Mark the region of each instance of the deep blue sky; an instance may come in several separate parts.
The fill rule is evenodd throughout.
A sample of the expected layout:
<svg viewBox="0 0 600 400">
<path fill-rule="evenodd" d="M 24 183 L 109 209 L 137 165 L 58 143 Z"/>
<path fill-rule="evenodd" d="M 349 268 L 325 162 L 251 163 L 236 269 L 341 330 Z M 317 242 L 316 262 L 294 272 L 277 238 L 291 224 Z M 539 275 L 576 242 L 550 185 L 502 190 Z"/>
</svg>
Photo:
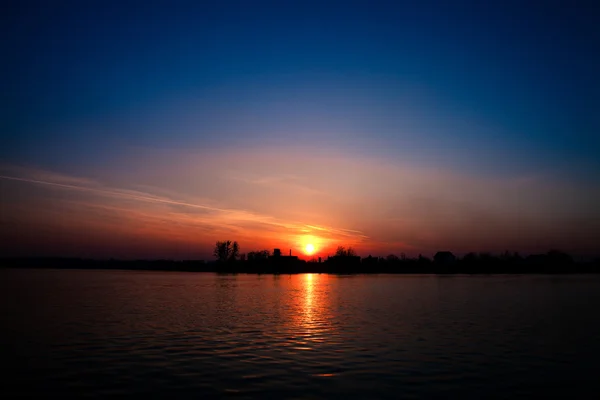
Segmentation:
<svg viewBox="0 0 600 400">
<path fill-rule="evenodd" d="M 218 135 L 256 137 L 277 130 L 286 116 L 291 125 L 319 126 L 355 132 L 355 137 L 375 137 L 393 146 L 408 145 L 397 140 L 407 128 L 423 136 L 423 142 L 438 141 L 443 147 L 487 151 L 491 148 L 515 150 L 514 158 L 527 154 L 543 165 L 570 160 L 564 164 L 598 167 L 599 142 L 600 42 L 597 12 L 590 2 L 489 2 L 387 2 L 225 1 L 205 2 L 17 1 L 3 13 L 3 74 L 7 88 L 3 95 L 2 130 L 10 146 L 3 146 L 2 156 L 24 161 L 54 162 L 56 154 L 46 154 L 46 146 L 64 140 L 76 153 L 91 144 L 110 143 L 118 136 L 126 143 L 143 143 L 153 146 L 187 146 L 213 142 Z M 202 128 L 193 133 L 175 129 L 166 141 L 165 132 L 151 132 L 142 121 L 128 132 L 111 124 L 145 115 L 172 102 L 179 104 L 192 99 L 202 101 L 205 107 L 194 111 Z M 92 120 L 104 123 L 106 131 L 83 138 L 70 137 L 85 134 L 65 129 Z M 180 116 L 165 112 L 165 126 L 175 121 Z M 254 116 L 254 126 L 243 121 Z M 248 127 L 240 133 L 239 123 Z"/>
<path fill-rule="evenodd" d="M 600 178 L 600 8 L 591 1 L 339 1 L 189 1 L 10 1 L 1 11 L 2 88 L 0 114 L 1 164 L 33 167 L 72 176 L 103 178 L 120 175 L 128 160 L 148 151 L 197 152 L 200 157 L 230 148 L 255 152 L 265 148 L 284 148 L 289 152 L 335 151 L 397 165 L 453 171 L 487 180 L 536 178 L 577 185 L 570 198 L 592 199 Z"/>
</svg>

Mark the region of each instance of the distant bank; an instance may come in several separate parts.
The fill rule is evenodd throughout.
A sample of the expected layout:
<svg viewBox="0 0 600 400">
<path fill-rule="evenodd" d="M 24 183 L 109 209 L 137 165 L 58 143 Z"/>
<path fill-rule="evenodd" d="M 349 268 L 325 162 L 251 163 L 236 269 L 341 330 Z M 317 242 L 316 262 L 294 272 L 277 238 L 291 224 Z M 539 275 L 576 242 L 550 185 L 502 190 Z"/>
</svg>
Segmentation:
<svg viewBox="0 0 600 400">
<path fill-rule="evenodd" d="M 272 274 L 317 273 L 348 274 L 493 274 L 561 274 L 584 273 L 600 273 L 600 260 L 585 262 L 575 262 L 570 259 L 553 258 L 547 255 L 538 255 L 517 260 L 497 258 L 458 259 L 450 261 L 431 260 L 427 258 L 411 259 L 389 259 L 373 257 L 345 259 L 341 257 L 328 259 L 323 262 L 308 262 L 298 259 L 291 261 L 265 260 L 260 262 L 238 261 L 229 263 L 207 262 L 200 260 L 186 260 L 182 261 L 166 260 L 106 260 L 71 258 L 0 258 L 0 268 L 78 269 L 132 270 L 149 271 L 170 271 L 193 272 Z"/>
</svg>

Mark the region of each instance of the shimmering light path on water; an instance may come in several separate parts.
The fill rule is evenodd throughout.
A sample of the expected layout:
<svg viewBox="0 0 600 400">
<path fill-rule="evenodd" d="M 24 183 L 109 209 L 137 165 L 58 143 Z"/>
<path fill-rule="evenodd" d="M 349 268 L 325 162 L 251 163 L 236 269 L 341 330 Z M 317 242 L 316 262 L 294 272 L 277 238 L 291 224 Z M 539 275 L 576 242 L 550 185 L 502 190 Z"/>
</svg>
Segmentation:
<svg viewBox="0 0 600 400">
<path fill-rule="evenodd" d="M 99 397 L 114 394 L 215 398 L 230 396 L 238 398 L 339 398 L 466 397 L 477 398 L 549 395 L 582 395 L 600 390 L 595 380 L 600 352 L 600 322 L 596 312 L 600 306 L 600 276 L 498 276 L 488 277 L 283 275 L 273 276 L 107 271 L 0 270 L 2 327 L 0 333 L 3 369 L 7 375 L 0 394 L 91 394 Z"/>
</svg>

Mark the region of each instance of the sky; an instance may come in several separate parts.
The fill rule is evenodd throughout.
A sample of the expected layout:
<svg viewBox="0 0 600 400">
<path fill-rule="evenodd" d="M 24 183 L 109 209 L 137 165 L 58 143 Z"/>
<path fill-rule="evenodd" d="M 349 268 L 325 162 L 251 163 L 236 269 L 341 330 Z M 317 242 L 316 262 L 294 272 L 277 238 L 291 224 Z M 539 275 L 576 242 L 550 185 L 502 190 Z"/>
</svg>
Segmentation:
<svg viewBox="0 0 600 400">
<path fill-rule="evenodd" d="M 600 211 L 600 11 L 591 1 L 499 2 L 463 1 L 142 1 L 23 1 L 9 1 L 1 14 L 2 88 L 0 96 L 0 248 L 2 255 L 17 255 L 139 258 L 210 259 L 216 240 L 238 240 L 242 252 L 278 248 L 305 257 L 332 255 L 338 245 L 354 247 L 361 256 L 396 254 L 432 256 L 437 250 L 535 253 L 555 248 L 584 256 L 599 255 Z M 302 251 L 309 242 L 317 250 L 310 256 Z"/>
</svg>

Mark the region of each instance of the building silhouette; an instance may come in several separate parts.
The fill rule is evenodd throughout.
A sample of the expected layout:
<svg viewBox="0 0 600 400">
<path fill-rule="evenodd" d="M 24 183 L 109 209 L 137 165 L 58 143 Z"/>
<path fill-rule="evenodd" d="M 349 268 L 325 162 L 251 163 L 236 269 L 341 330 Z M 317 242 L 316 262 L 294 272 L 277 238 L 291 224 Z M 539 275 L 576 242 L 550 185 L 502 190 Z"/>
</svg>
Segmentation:
<svg viewBox="0 0 600 400">
<path fill-rule="evenodd" d="M 270 255 L 268 259 L 281 262 L 285 262 L 298 260 L 298 256 L 292 256 L 292 253 L 290 248 L 289 255 L 285 255 L 285 256 L 281 254 L 281 250 L 279 248 L 275 248 L 271 257 Z"/>
</svg>

